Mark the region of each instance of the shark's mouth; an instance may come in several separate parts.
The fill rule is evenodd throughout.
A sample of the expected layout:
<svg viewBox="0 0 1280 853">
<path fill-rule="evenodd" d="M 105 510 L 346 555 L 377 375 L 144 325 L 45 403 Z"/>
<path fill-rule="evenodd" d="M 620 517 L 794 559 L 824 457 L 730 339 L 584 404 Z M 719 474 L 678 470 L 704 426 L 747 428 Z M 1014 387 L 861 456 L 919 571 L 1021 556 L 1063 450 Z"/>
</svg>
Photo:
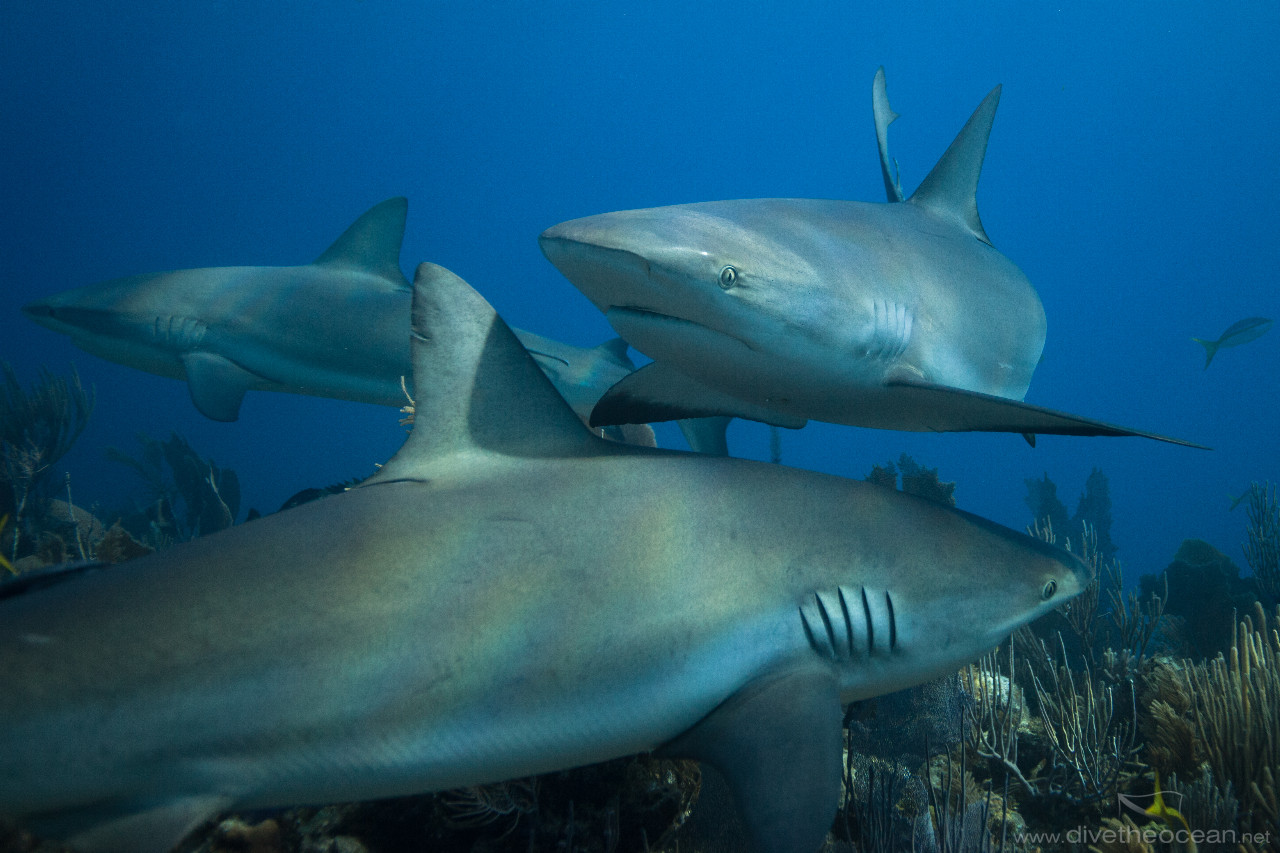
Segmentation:
<svg viewBox="0 0 1280 853">
<path fill-rule="evenodd" d="M 35 302 L 22 307 L 22 312 L 29 318 L 40 325 L 60 333 L 71 334 L 79 328 L 84 325 L 84 318 L 74 316 L 75 309 L 70 309 L 52 305 L 45 302 Z M 81 312 L 87 314 L 90 312 Z"/>
<path fill-rule="evenodd" d="M 671 315 L 649 308 L 629 306 L 608 308 L 605 313 L 607 319 L 616 331 L 635 348 L 655 358 L 632 338 L 643 339 L 657 337 L 664 338 L 682 336 L 690 340 L 701 339 L 713 343 L 718 339 L 732 342 L 753 352 L 758 348 L 743 338 L 682 317 Z"/>
</svg>

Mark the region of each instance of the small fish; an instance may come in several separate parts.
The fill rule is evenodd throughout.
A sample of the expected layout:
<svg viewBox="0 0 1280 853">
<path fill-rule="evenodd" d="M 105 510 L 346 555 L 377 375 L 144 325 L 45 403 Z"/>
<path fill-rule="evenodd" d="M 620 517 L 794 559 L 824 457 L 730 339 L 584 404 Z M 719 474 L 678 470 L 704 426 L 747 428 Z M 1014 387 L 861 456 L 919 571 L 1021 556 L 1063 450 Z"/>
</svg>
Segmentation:
<svg viewBox="0 0 1280 853">
<path fill-rule="evenodd" d="M 1154 789 L 1154 799 L 1152 805 L 1144 809 L 1147 815 L 1161 819 L 1176 831 L 1179 823 L 1187 834 L 1185 843 L 1188 853 L 1196 853 L 1197 848 L 1188 823 L 1185 817 L 1177 810 L 1167 805 L 1164 800 L 1157 770 L 1155 774 Z"/>
<path fill-rule="evenodd" d="M 11 563 L 0 553 L 0 566 L 6 569 L 14 575 L 18 574 Z M 6 514 L 0 517 L 0 533 L 2 533 L 5 526 L 6 526 L 9 516 Z"/>
<path fill-rule="evenodd" d="M 1256 339 L 1269 331 L 1273 324 L 1273 320 L 1268 318 L 1252 317 L 1238 321 L 1225 330 L 1217 340 L 1209 340 L 1197 338 L 1191 339 L 1204 346 L 1206 350 L 1206 358 L 1205 369 L 1207 369 L 1218 349 L 1224 347 L 1233 347 Z"/>
</svg>

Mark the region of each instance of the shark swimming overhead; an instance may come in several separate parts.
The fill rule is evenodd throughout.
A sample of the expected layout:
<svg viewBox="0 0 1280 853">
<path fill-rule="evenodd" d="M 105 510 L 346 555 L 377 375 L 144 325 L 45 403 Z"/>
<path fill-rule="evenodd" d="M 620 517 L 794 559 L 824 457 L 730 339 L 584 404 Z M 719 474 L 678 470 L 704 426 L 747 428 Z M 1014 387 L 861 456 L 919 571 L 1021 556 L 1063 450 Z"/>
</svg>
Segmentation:
<svg viewBox="0 0 1280 853">
<path fill-rule="evenodd" d="M 483 298 L 452 273 L 425 263 L 416 276 L 411 343 L 418 383 L 416 425 L 402 449 L 370 481 L 341 494 L 131 561 L 0 591 L 0 811 L 91 852 L 159 853 L 220 810 L 382 797 L 502 780 L 654 749 L 711 763 L 723 773 L 759 848 L 766 853 L 813 853 L 829 827 L 841 785 L 841 703 L 898 689 L 952 671 L 992 647 L 1016 627 L 1072 598 L 1089 581 L 1087 566 L 1070 554 L 971 515 L 875 485 L 761 463 L 634 447 L 598 439 L 584 427 Z"/>
<path fill-rule="evenodd" d="M 988 94 L 924 181 L 906 202 L 890 164 L 886 132 L 893 119 L 881 71 L 872 90 L 876 133 L 889 204 L 810 199 L 749 199 L 687 204 L 601 214 L 558 224 L 541 234 L 540 244 L 547 258 L 603 312 L 617 333 L 654 362 L 624 378 L 595 407 L 593 425 L 721 414 L 797 428 L 810 419 L 860 426 L 921 431 L 965 430 L 1162 437 L 1022 403 L 1045 344 L 1046 318 L 1039 297 L 1020 269 L 993 247 L 978 216 L 976 189 L 1001 88 Z"/>
<path fill-rule="evenodd" d="M 407 199 L 398 196 L 379 203 L 362 215 L 312 264 L 289 267 L 224 267 L 181 270 L 121 278 L 66 291 L 24 306 L 23 311 L 39 324 L 69 336 L 78 347 L 102 358 L 162 376 L 186 380 L 194 404 L 207 418 L 235 422 L 247 390 L 269 390 L 396 406 L 405 403 L 400 377 L 411 377 L 410 349 L 404 331 L 409 321 L 411 287 L 398 265 L 407 214 Z M 535 358 L 585 420 L 604 391 L 634 369 L 621 340 L 591 348 L 577 347 L 517 329 L 517 335 L 536 343 Z M 724 455 L 726 418 L 679 424 L 691 447 L 700 452 Z"/>
</svg>

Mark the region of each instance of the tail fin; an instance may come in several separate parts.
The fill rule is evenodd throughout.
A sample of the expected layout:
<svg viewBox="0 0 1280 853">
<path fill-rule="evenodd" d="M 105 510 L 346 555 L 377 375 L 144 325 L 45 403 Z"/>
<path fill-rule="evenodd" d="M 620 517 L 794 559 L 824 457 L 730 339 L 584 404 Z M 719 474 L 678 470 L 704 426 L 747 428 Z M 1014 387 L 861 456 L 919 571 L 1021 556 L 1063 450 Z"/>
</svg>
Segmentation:
<svg viewBox="0 0 1280 853">
<path fill-rule="evenodd" d="M 1210 341 L 1192 337 L 1193 341 L 1200 344 L 1206 348 L 1206 360 L 1204 369 L 1207 369 L 1219 347 L 1219 341 Z"/>
</svg>

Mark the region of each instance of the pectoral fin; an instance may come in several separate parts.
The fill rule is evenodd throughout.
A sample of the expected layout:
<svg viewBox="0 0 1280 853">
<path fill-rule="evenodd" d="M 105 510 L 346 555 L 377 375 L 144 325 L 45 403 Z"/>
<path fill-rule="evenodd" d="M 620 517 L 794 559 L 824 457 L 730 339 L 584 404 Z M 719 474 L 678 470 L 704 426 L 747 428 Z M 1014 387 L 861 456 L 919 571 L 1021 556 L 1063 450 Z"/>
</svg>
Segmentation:
<svg viewBox="0 0 1280 853">
<path fill-rule="evenodd" d="M 887 428 L 945 432 L 963 431 L 1013 432 L 1025 435 L 1050 434 L 1092 436 L 1138 436 L 1185 446 L 1208 449 L 1201 444 L 1116 425 L 997 396 L 915 381 L 900 380 L 887 383 L 885 387 L 889 393 L 878 417 L 895 422 Z M 869 427 L 880 423 L 867 423 Z"/>
<path fill-rule="evenodd" d="M 654 362 L 630 374 L 611 387 L 597 403 L 591 415 L 591 427 L 627 423 L 648 423 L 691 418 L 701 418 L 720 415 L 746 418 L 787 428 L 799 428 L 805 426 L 806 420 L 783 414 L 710 388 L 659 362 Z"/>
<path fill-rule="evenodd" d="M 183 354 L 181 358 L 186 374 L 192 401 L 200 412 L 211 419 L 226 422 L 236 421 L 245 392 L 254 387 L 260 381 L 258 377 L 222 356 L 211 352 L 196 351 Z"/>
<path fill-rule="evenodd" d="M 773 853 L 811 853 L 819 848 L 833 820 L 839 796 L 842 755 L 839 692 L 835 678 L 826 668 L 784 673 L 752 682 L 719 706 L 704 719 L 661 749 L 662 754 L 708 762 L 724 776 L 757 850 Z"/>
</svg>

